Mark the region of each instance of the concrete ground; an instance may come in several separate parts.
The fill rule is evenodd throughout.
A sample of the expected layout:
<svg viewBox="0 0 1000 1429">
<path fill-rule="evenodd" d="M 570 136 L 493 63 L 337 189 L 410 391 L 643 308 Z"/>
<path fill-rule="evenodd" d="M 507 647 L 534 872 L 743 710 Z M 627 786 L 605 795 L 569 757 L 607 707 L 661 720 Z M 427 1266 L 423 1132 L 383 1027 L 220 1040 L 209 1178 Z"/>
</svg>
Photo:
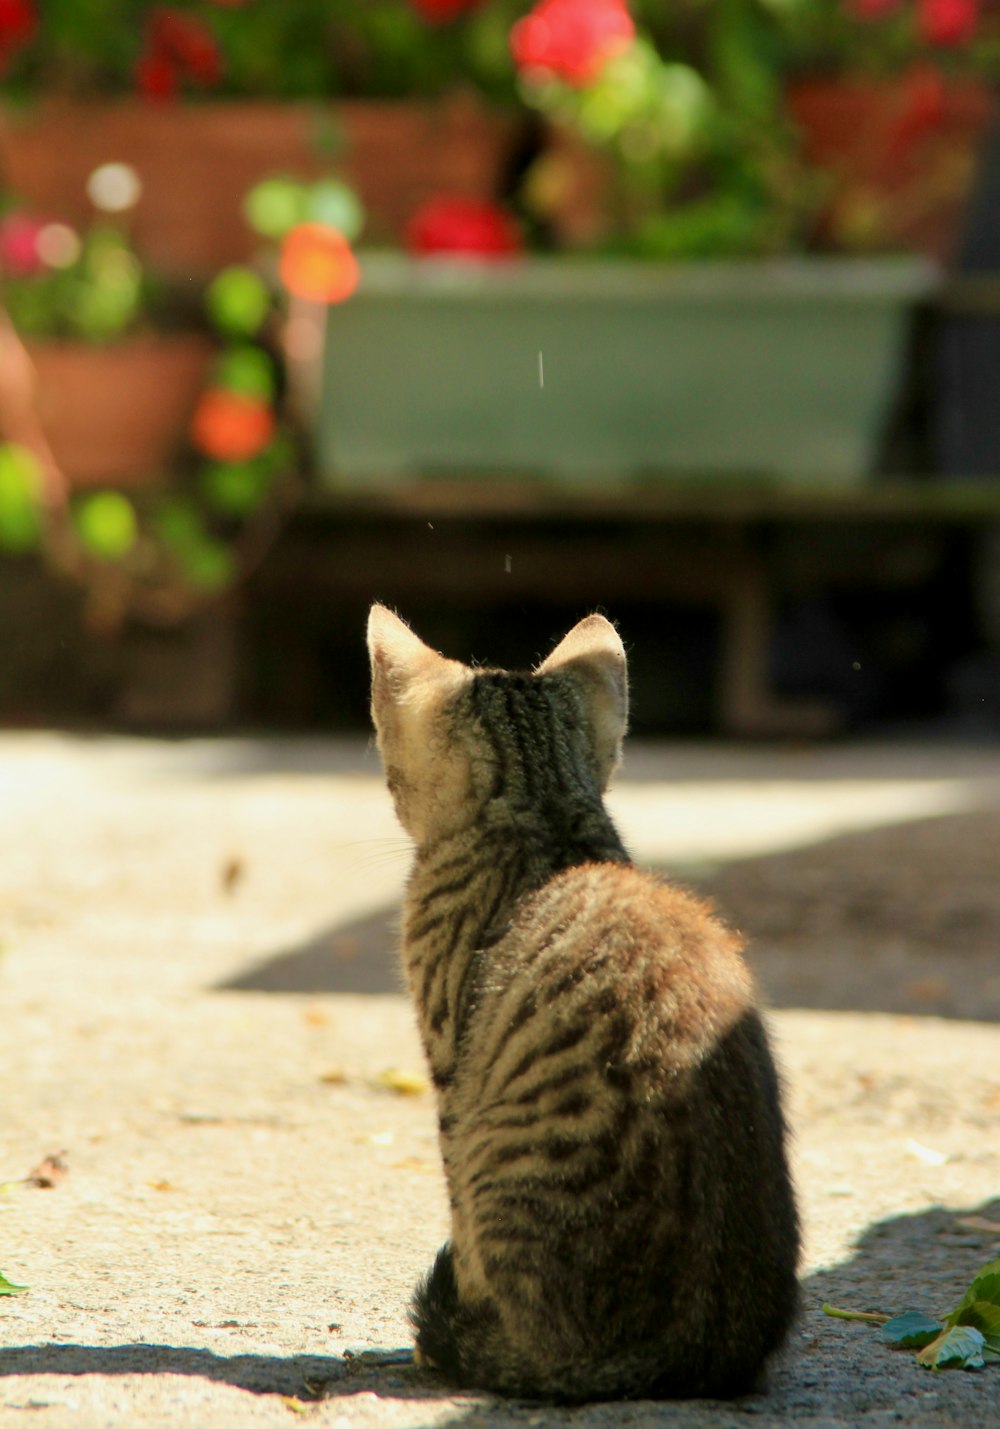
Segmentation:
<svg viewBox="0 0 1000 1429">
<path fill-rule="evenodd" d="M 783 750 L 671 746 L 632 749 L 612 802 L 635 856 L 702 886 L 750 933 L 786 1078 L 806 1239 L 801 1320 L 765 1394 L 731 1404 L 614 1404 L 563 1410 L 453 1391 L 388 1352 L 408 1347 L 407 1297 L 447 1228 L 431 1104 L 408 1006 L 397 990 L 390 923 L 408 861 L 373 754 L 362 742 L 150 741 L 11 732 L 0 736 L 0 1271 L 28 1292 L 0 1298 L 0 1425 L 62 1426 L 287 1425 L 302 1420 L 331 1429 L 420 1425 L 737 1426 L 749 1415 L 773 1426 L 968 1426 L 1000 1423 L 1000 1370 L 933 1374 L 883 1347 L 871 1326 L 825 1317 L 823 1301 L 855 1309 L 948 1311 L 978 1268 L 1000 1249 L 1000 750 L 876 746 Z"/>
</svg>

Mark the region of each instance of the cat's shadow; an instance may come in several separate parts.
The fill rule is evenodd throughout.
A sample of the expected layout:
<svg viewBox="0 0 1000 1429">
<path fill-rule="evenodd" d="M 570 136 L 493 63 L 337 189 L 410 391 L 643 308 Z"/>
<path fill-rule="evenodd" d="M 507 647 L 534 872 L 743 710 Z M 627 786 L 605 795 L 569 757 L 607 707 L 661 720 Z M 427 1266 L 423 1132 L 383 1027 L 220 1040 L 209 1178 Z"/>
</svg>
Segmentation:
<svg viewBox="0 0 1000 1429">
<path fill-rule="evenodd" d="M 1000 1200 L 991 1200 L 963 1214 L 938 1207 L 874 1223 L 862 1234 L 852 1255 L 840 1264 L 807 1277 L 802 1286 L 802 1312 L 789 1345 L 773 1369 L 768 1391 L 725 1406 L 713 1401 L 646 1405 L 642 1423 L 709 1429 L 747 1412 L 764 1417 L 761 1422 L 792 1425 L 797 1422 L 877 1423 L 911 1418 L 943 1427 L 990 1421 L 990 1411 L 1000 1410 L 1000 1370 L 930 1376 L 907 1353 L 891 1351 L 882 1344 L 876 1327 L 827 1317 L 821 1308 L 826 1301 L 845 1309 L 894 1311 L 914 1307 L 939 1317 L 955 1304 L 982 1265 L 1000 1252 Z M 0 1347 L 0 1376 L 175 1375 L 222 1383 L 260 1396 L 279 1395 L 303 1400 L 334 1399 L 368 1392 L 386 1400 L 435 1401 L 455 1398 L 455 1391 L 412 1364 L 405 1351 L 379 1351 L 353 1356 L 222 1355 L 210 1350 L 145 1343 L 99 1346 L 60 1343 Z M 516 1404 L 479 1393 L 462 1393 L 451 1414 L 433 1422 L 450 1425 L 523 1423 L 527 1412 L 533 1424 L 573 1424 L 601 1429 L 639 1411 L 622 1405 L 566 1407 Z"/>
<path fill-rule="evenodd" d="M 410 1350 L 346 1356 L 299 1355 L 287 1357 L 252 1354 L 222 1355 L 212 1350 L 152 1343 L 129 1343 L 112 1346 L 94 1346 L 60 1343 L 0 1348 L 0 1376 L 27 1375 L 89 1376 L 170 1375 L 200 1378 L 211 1382 L 222 1383 L 256 1394 L 313 1399 L 337 1393 L 349 1394 L 372 1388 L 376 1381 L 383 1392 L 404 1398 L 433 1396 L 436 1387 L 415 1369 Z"/>
</svg>

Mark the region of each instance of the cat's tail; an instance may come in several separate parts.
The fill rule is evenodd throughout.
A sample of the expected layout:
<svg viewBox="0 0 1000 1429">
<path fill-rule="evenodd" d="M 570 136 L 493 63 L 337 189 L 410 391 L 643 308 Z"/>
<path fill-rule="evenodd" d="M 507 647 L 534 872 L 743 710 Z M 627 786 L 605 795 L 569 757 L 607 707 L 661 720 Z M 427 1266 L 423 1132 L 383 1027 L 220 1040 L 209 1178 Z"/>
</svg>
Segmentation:
<svg viewBox="0 0 1000 1429">
<path fill-rule="evenodd" d="M 470 1302 L 460 1299 L 450 1242 L 442 1246 L 428 1275 L 418 1285 L 409 1316 L 416 1332 L 416 1361 L 438 1371 L 453 1384 L 520 1397 L 575 1403 L 622 1398 L 680 1399 L 705 1397 L 729 1399 L 761 1387 L 766 1358 L 781 1339 L 795 1306 L 795 1294 L 781 1313 L 781 1325 L 770 1325 L 743 1348 L 679 1340 L 676 1335 L 658 1336 L 587 1353 L 555 1342 L 546 1355 L 540 1342 L 528 1357 L 503 1336 L 499 1313 L 490 1301 Z"/>
<path fill-rule="evenodd" d="M 459 1297 L 450 1242 L 442 1246 L 429 1273 L 417 1286 L 409 1316 L 416 1332 L 416 1362 L 436 1371 L 454 1384 L 514 1396 L 568 1403 L 632 1396 L 647 1388 L 658 1397 L 655 1385 L 662 1367 L 647 1350 L 615 1356 L 610 1360 L 553 1357 L 527 1364 L 503 1336 L 498 1311 L 487 1301 L 471 1305 Z"/>
<path fill-rule="evenodd" d="M 418 1361 L 439 1371 L 452 1382 L 469 1386 L 482 1383 L 483 1366 L 480 1362 L 479 1348 L 497 1324 L 498 1317 L 494 1309 L 487 1304 L 472 1307 L 460 1301 L 455 1274 L 451 1245 L 449 1241 L 441 1247 L 430 1271 L 417 1287 L 409 1316 L 416 1332 L 416 1352 Z"/>
</svg>

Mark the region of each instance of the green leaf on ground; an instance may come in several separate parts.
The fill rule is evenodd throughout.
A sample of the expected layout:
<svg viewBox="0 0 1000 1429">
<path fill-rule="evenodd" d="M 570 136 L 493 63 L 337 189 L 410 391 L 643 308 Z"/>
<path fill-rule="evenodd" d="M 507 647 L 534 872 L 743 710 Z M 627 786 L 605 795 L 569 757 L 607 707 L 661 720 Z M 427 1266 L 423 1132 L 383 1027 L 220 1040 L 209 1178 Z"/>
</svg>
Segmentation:
<svg viewBox="0 0 1000 1429">
<path fill-rule="evenodd" d="M 941 1323 L 930 1318 L 919 1311 L 910 1310 L 895 1316 L 884 1324 L 882 1330 L 882 1341 L 894 1348 L 920 1349 L 929 1344 L 942 1334 L 943 1327 Z"/>
<path fill-rule="evenodd" d="M 830 1317 L 847 1320 L 883 1325 L 893 1317 L 881 1312 L 873 1312 L 853 1311 L 837 1307 L 825 1302 L 821 1307 L 824 1314 Z"/>
<path fill-rule="evenodd" d="M 967 1369 L 978 1369 L 984 1366 L 984 1336 L 974 1326 L 956 1325 L 941 1332 L 939 1336 L 918 1352 L 916 1359 L 924 1367 L 936 1370 L 952 1368 Z"/>
<path fill-rule="evenodd" d="M 13 1295 L 27 1292 L 28 1287 L 24 1286 L 16 1285 L 8 1281 L 4 1275 L 0 1271 L 0 1296 L 5 1295 Z"/>
<path fill-rule="evenodd" d="M 961 1301 L 946 1318 L 945 1323 L 950 1327 L 973 1327 L 981 1333 L 991 1360 L 1000 1357 L 1000 1259 L 989 1263 L 978 1273 Z"/>
<path fill-rule="evenodd" d="M 916 1359 L 922 1366 L 936 1370 L 952 1368 L 979 1369 L 988 1363 L 1000 1363 L 1000 1258 L 984 1266 L 976 1276 L 958 1305 L 940 1323 L 914 1309 L 891 1317 L 875 1312 L 850 1311 L 825 1304 L 821 1307 L 825 1314 L 839 1318 L 882 1325 L 882 1342 L 893 1348 L 917 1350 Z"/>
</svg>

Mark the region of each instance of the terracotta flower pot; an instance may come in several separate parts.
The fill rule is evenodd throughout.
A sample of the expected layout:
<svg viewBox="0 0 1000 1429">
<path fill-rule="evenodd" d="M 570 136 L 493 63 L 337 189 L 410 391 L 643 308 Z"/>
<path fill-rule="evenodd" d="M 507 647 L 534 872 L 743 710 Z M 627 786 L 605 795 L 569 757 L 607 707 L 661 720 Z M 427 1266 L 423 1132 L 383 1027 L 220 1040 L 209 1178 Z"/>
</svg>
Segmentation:
<svg viewBox="0 0 1000 1429">
<path fill-rule="evenodd" d="M 997 103 L 990 88 L 974 82 L 948 83 L 930 66 L 918 68 L 900 79 L 882 81 L 847 77 L 822 77 L 795 82 L 787 93 L 791 116 L 800 129 L 806 160 L 829 171 L 833 187 L 821 222 L 820 243 L 837 249 L 910 250 L 946 262 L 954 252 L 975 172 L 977 157 Z"/>
<path fill-rule="evenodd" d="M 443 103 L 350 101 L 329 105 L 254 101 L 155 105 L 139 100 L 50 102 L 28 111 L 0 110 L 0 169 L 9 188 L 33 207 L 81 223 L 91 216 L 84 188 L 88 174 L 101 163 L 120 160 L 136 167 L 144 188 L 134 214 L 133 236 L 144 257 L 167 273 L 207 274 L 250 255 L 258 243 L 242 216 L 242 203 L 247 190 L 262 177 L 280 172 L 310 178 L 329 168 L 331 146 L 338 169 L 357 186 L 368 213 L 367 237 L 377 240 L 397 239 L 411 213 L 427 198 L 439 191 L 484 199 L 497 195 L 514 133 L 513 121 L 464 95 Z"/>
<path fill-rule="evenodd" d="M 57 463 L 72 485 L 132 485 L 156 481 L 168 468 L 185 442 L 188 424 L 213 352 L 211 341 L 199 335 L 172 335 L 152 338 L 137 337 L 103 347 L 74 341 L 31 341 L 26 346 L 36 370 L 39 416 Z"/>
</svg>

